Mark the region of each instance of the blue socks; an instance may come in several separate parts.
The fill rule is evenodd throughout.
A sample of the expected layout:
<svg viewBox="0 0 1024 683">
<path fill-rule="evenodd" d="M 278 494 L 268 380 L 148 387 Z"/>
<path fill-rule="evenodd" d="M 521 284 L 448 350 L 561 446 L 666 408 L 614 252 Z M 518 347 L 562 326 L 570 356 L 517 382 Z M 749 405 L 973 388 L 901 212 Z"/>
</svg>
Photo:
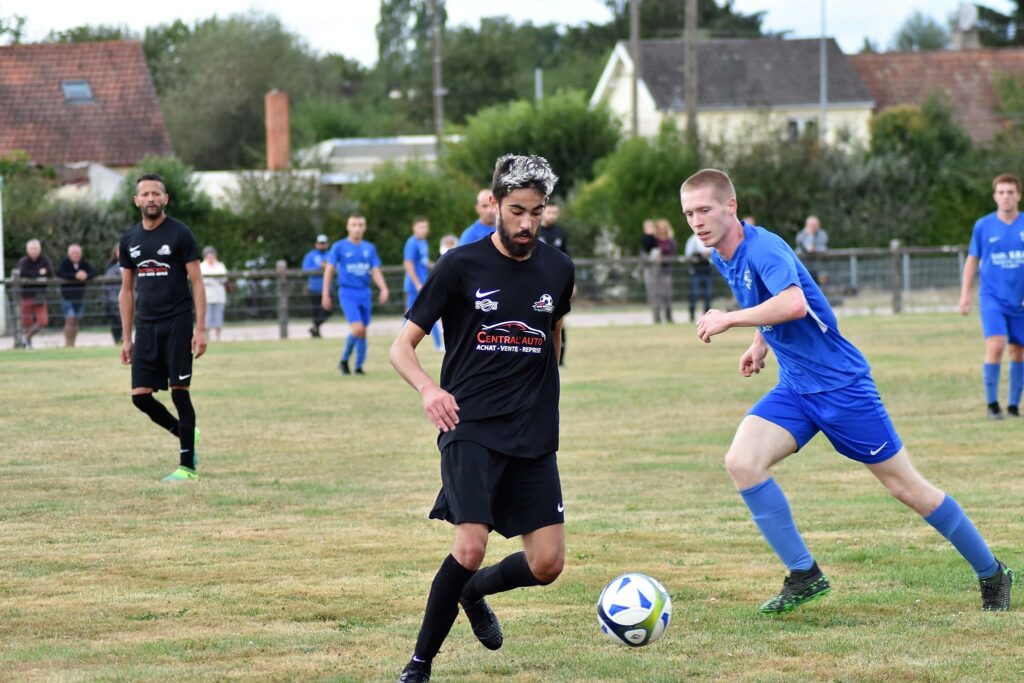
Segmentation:
<svg viewBox="0 0 1024 683">
<path fill-rule="evenodd" d="M 770 478 L 764 482 L 739 492 L 750 510 L 754 521 L 769 544 L 790 571 L 804 571 L 813 567 L 813 558 L 799 533 L 793 520 L 790 507 L 784 494 L 774 479 Z"/>
<path fill-rule="evenodd" d="M 1015 362 L 1011 361 L 1009 368 L 1009 388 L 1008 405 L 1019 406 L 1022 393 L 1022 389 L 1024 389 L 1024 362 Z"/>
<path fill-rule="evenodd" d="M 928 516 L 923 518 L 948 540 L 970 564 L 979 578 L 991 576 L 998 570 L 998 564 L 990 549 L 974 525 L 956 501 L 947 494 L 940 505 Z"/>
<path fill-rule="evenodd" d="M 986 403 L 994 403 L 998 401 L 998 389 L 1000 374 L 1000 363 L 983 363 L 983 377 L 986 399 Z"/>
<path fill-rule="evenodd" d="M 347 338 L 342 356 L 342 360 L 346 362 L 348 361 L 356 344 L 357 339 L 354 335 L 350 334 Z"/>
<path fill-rule="evenodd" d="M 357 369 L 362 368 L 367 355 L 368 344 L 367 343 L 367 339 L 365 337 L 355 339 L 356 359 L 355 366 Z"/>
</svg>

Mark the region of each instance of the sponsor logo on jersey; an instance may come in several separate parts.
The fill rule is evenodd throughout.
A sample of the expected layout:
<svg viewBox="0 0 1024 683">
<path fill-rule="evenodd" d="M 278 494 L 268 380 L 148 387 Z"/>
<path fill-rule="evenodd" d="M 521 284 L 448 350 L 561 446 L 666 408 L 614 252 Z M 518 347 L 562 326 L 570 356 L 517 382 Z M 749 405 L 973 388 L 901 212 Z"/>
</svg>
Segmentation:
<svg viewBox="0 0 1024 683">
<path fill-rule="evenodd" d="M 166 256 L 171 255 L 171 250 L 168 244 L 163 244 L 157 251 L 157 255 Z"/>
<path fill-rule="evenodd" d="M 752 276 L 749 268 L 744 271 L 743 280 L 744 284 L 748 290 L 752 290 Z"/>
<path fill-rule="evenodd" d="M 477 346 L 475 350 L 493 352 L 530 353 L 540 354 L 546 338 L 545 332 L 533 328 L 520 321 L 505 321 L 497 324 L 482 326 L 476 336 Z"/>
<path fill-rule="evenodd" d="M 135 246 L 129 246 L 129 254 L 131 258 L 138 258 L 141 254 L 141 245 Z"/>
<path fill-rule="evenodd" d="M 138 263 L 136 269 L 137 277 L 158 277 L 169 275 L 170 268 L 168 264 L 152 259 L 147 259 Z"/>
<path fill-rule="evenodd" d="M 534 311 L 548 313 L 552 313 L 554 308 L 552 296 L 549 294 L 542 294 L 538 301 L 534 302 L 532 306 Z"/>
<path fill-rule="evenodd" d="M 490 299 L 483 299 L 475 302 L 475 309 L 485 312 L 495 311 L 499 308 L 499 303 Z"/>
</svg>

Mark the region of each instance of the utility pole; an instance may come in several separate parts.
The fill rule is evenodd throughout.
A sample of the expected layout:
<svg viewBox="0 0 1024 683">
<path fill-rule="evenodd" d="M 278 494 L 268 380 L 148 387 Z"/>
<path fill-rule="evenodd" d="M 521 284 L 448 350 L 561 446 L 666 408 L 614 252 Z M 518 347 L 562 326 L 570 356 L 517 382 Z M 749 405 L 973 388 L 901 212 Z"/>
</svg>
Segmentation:
<svg viewBox="0 0 1024 683">
<path fill-rule="evenodd" d="M 826 0 L 821 0 L 821 33 L 819 49 L 819 94 L 820 98 L 819 105 L 820 110 L 818 131 L 820 141 L 824 143 L 826 139 L 827 125 L 827 100 L 828 96 L 827 61 L 826 18 Z"/>
<path fill-rule="evenodd" d="M 640 29 L 639 0 L 630 0 L 630 50 L 633 63 L 633 70 L 631 84 L 631 131 L 634 138 L 639 136 L 639 116 L 638 83 L 640 68 L 640 50 L 639 43 Z"/>
<path fill-rule="evenodd" d="M 698 59 L 697 55 L 698 35 L 698 13 L 697 0 L 686 0 L 685 17 L 684 66 L 684 76 L 686 111 L 686 136 L 691 146 L 695 146 L 698 140 L 697 112 L 698 108 Z"/>
<path fill-rule="evenodd" d="M 430 0 L 430 6 L 432 26 L 433 50 L 433 86 L 435 142 L 436 154 L 439 162 L 443 153 L 444 143 L 444 97 L 446 92 L 443 86 L 442 73 L 441 28 L 441 21 L 437 0 Z"/>
</svg>

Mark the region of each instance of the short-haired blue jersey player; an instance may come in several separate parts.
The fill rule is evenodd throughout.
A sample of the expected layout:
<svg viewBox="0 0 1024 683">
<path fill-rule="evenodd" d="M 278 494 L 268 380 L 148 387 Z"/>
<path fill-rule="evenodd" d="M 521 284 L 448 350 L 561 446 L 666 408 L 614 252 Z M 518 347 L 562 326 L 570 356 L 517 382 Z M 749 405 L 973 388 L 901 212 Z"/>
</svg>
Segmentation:
<svg viewBox="0 0 1024 683">
<path fill-rule="evenodd" d="M 970 519 L 953 498 L 926 480 L 915 470 L 881 400 L 863 354 L 839 333 L 836 318 L 821 290 L 789 246 L 780 237 L 762 227 L 746 224 L 737 218 L 737 195 L 727 173 L 707 168 L 688 178 L 680 187 L 682 210 L 691 228 L 705 246 L 713 248 L 712 261 L 729 284 L 741 308 L 734 311 L 709 310 L 697 323 L 698 338 L 708 344 L 715 336 L 735 327 L 755 327 L 753 342 L 740 358 L 739 373 L 748 378 L 763 369 L 769 348 L 775 353 L 779 368 L 779 383 L 754 405 L 741 422 L 725 457 L 725 466 L 764 537 L 789 571 L 779 594 L 766 601 L 760 608 L 763 613 L 785 613 L 830 591 L 830 585 L 798 531 L 786 497 L 770 472 L 771 467 L 802 448 L 820 430 L 843 456 L 864 464 L 892 495 L 919 514 L 958 550 L 979 578 L 983 610 L 1009 610 L 1012 572 L 997 559 Z"/>
</svg>

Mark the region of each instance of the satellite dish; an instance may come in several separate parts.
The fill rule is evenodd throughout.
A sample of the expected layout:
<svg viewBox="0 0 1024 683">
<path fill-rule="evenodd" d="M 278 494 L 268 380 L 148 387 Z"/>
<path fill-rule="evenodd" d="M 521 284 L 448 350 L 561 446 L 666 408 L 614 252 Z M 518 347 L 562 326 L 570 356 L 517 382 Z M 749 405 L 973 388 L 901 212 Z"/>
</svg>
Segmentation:
<svg viewBox="0 0 1024 683">
<path fill-rule="evenodd" d="M 959 7 L 957 22 L 957 27 L 959 31 L 969 31 L 975 29 L 978 19 L 978 8 L 976 4 L 969 2 L 962 2 Z"/>
</svg>

